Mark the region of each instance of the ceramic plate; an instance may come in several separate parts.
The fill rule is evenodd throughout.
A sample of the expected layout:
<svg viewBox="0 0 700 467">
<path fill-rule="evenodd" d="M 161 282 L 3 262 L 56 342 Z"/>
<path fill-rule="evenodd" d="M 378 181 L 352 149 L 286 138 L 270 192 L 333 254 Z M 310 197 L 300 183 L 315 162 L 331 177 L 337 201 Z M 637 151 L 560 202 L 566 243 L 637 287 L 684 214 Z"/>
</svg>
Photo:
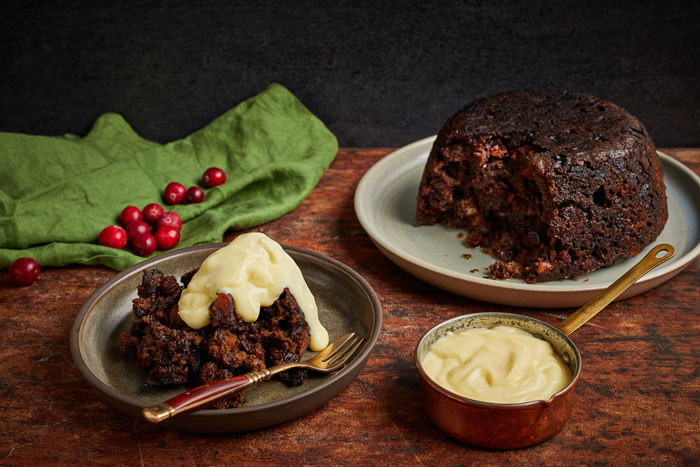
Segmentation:
<svg viewBox="0 0 700 467">
<path fill-rule="evenodd" d="M 159 424 L 165 427 L 185 431 L 219 433 L 243 431 L 265 427 L 296 418 L 322 405 L 346 387 L 358 374 L 366 362 L 379 334 L 381 326 L 381 312 L 379 300 L 367 282 L 349 267 L 324 255 L 295 247 L 283 247 L 299 266 L 317 302 L 320 319 L 329 332 L 331 341 L 349 332 L 355 332 L 366 339 L 360 350 L 350 363 L 341 370 L 331 375 L 311 374 L 301 386 L 290 388 L 277 381 L 264 382 L 248 390 L 246 405 L 236 409 L 202 410 L 178 415 Z M 144 384 L 145 379 L 134 361 L 121 358 L 119 350 L 119 335 L 129 329 L 133 320 L 131 304 L 145 269 L 154 267 L 177 277 L 199 266 L 205 257 L 226 244 L 216 244 L 193 247 L 158 256 L 119 273 L 94 293 L 82 307 L 75 320 L 71 331 L 70 344 L 74 361 L 88 382 L 108 401 L 127 414 L 143 420 L 141 409 L 159 403 L 187 390 L 184 386 L 168 389 L 151 388 Z M 304 359 L 311 357 L 314 352 L 308 352 Z"/>
<path fill-rule="evenodd" d="M 659 152 L 668 196 L 669 218 L 665 228 L 655 242 L 643 250 L 639 256 L 593 272 L 579 279 L 562 280 L 529 285 L 518 279 L 496 280 L 486 278 L 486 268 L 496 260 L 477 249 L 468 249 L 457 235 L 466 231 L 441 225 L 418 226 L 415 219 L 417 190 L 435 135 L 413 143 L 387 155 L 368 170 L 359 183 L 355 195 L 355 211 L 362 226 L 382 253 L 401 268 L 418 278 L 439 288 L 464 296 L 494 303 L 517 306 L 555 308 L 580 306 L 592 298 L 630 268 L 657 243 L 670 243 L 677 251 L 673 258 L 646 275 L 622 295 L 622 299 L 642 293 L 660 284 L 676 275 L 700 254 L 700 178 L 679 162 Z"/>
</svg>

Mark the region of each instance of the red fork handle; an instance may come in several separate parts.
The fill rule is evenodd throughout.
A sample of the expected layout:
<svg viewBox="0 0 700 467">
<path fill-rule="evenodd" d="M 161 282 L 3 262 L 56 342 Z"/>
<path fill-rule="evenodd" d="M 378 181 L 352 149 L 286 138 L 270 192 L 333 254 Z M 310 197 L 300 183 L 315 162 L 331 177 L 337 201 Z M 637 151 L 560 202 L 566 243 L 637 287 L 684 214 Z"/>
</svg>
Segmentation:
<svg viewBox="0 0 700 467">
<path fill-rule="evenodd" d="M 144 418 L 148 421 L 154 423 L 158 423 L 179 413 L 188 412 L 208 405 L 220 398 L 246 388 L 263 379 L 267 379 L 262 376 L 258 378 L 250 377 L 249 374 L 239 375 L 202 385 L 178 395 L 162 403 L 155 406 L 144 408 L 142 411 Z"/>
</svg>

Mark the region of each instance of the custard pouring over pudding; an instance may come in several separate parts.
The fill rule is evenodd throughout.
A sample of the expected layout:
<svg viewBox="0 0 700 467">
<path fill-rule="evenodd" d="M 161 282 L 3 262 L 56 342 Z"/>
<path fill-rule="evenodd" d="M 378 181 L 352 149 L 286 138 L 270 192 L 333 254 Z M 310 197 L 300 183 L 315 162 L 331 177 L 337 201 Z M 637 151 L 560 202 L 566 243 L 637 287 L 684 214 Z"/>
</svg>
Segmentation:
<svg viewBox="0 0 700 467">
<path fill-rule="evenodd" d="M 490 268 L 491 278 L 521 278 L 531 283 L 579 276 L 637 254 L 660 234 L 668 217 L 664 182 L 657 153 L 648 132 L 639 120 L 617 105 L 590 95 L 551 91 L 516 91 L 483 98 L 466 105 L 448 120 L 438 134 L 426 163 L 417 198 L 417 222 L 423 225 L 439 224 L 467 228 L 467 247 L 480 247 L 498 260 Z"/>
</svg>

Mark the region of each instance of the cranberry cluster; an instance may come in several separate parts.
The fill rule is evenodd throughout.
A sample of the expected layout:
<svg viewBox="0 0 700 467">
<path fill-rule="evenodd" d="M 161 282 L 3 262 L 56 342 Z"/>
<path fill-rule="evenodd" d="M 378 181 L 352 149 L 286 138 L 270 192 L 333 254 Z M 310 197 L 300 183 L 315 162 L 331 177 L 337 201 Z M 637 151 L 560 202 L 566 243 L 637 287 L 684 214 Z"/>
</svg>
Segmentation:
<svg viewBox="0 0 700 467">
<path fill-rule="evenodd" d="M 142 212 L 135 206 L 128 206 L 123 209 L 120 216 L 120 222 L 122 226 L 112 225 L 104 228 L 98 236 L 98 244 L 119 249 L 124 248 L 129 241 L 135 253 L 141 256 L 149 256 L 158 248 L 165 250 L 175 247 L 179 241 L 182 221 L 178 214 L 170 211 L 164 212 L 163 207 L 156 203 L 150 203 L 144 207 Z M 150 227 L 154 229 L 153 234 Z"/>
<path fill-rule="evenodd" d="M 177 182 L 172 182 L 167 185 L 164 194 L 164 199 L 166 203 L 171 205 L 184 203 L 193 204 L 202 202 L 204 198 L 204 193 L 202 189 L 196 186 L 186 189 L 185 186 Z M 226 179 L 225 173 L 219 168 L 212 167 L 206 170 L 202 179 L 203 185 L 207 188 L 211 188 L 225 183 Z"/>
<path fill-rule="evenodd" d="M 98 237 L 98 244 L 119 249 L 124 248 L 129 241 L 135 253 L 141 256 L 150 256 L 157 248 L 167 250 L 175 247 L 179 242 L 182 223 L 181 217 L 177 213 L 170 211 L 164 212 L 163 207 L 157 203 L 150 203 L 140 210 L 135 206 L 128 206 L 123 209 L 120 215 L 121 226 L 113 225 L 104 228 Z M 172 182 L 166 186 L 163 196 L 166 203 L 172 205 L 186 202 L 191 204 L 202 202 L 205 194 L 201 188 L 194 186 L 187 190 L 183 184 Z M 213 167 L 205 171 L 202 180 L 205 187 L 209 188 L 223 184 L 226 180 L 226 175 L 221 169 Z"/>
<path fill-rule="evenodd" d="M 120 226 L 112 225 L 105 227 L 98 236 L 98 244 L 118 249 L 123 249 L 129 241 L 135 253 L 141 256 L 150 256 L 158 248 L 165 250 L 173 248 L 179 243 L 182 220 L 178 214 L 170 211 L 166 212 L 159 203 L 150 203 L 140 210 L 135 206 L 125 206 L 120 215 Z M 196 185 L 187 189 L 180 183 L 173 182 L 167 185 L 163 196 L 166 203 L 171 205 L 185 202 L 189 204 L 200 203 L 204 198 L 204 191 Z M 23 257 L 14 261 L 9 268 L 10 279 L 18 285 L 30 285 L 37 279 L 40 271 L 39 265 L 33 258 Z M 226 174 L 219 168 L 213 167 L 206 170 L 202 178 L 202 183 L 205 188 L 210 188 L 226 183 Z"/>
</svg>

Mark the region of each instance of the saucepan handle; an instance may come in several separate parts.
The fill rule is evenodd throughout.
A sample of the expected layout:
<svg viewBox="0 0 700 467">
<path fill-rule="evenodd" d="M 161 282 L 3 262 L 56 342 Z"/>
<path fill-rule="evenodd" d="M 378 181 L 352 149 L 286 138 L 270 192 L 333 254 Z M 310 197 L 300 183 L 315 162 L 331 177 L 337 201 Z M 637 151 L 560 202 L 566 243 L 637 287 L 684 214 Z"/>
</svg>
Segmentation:
<svg viewBox="0 0 700 467">
<path fill-rule="evenodd" d="M 649 271 L 671 258 L 674 254 L 675 250 L 673 246 L 669 244 L 659 244 L 650 250 L 643 259 L 607 288 L 596 296 L 559 324 L 557 328 L 565 334 L 569 335 L 594 316 Z"/>
</svg>

